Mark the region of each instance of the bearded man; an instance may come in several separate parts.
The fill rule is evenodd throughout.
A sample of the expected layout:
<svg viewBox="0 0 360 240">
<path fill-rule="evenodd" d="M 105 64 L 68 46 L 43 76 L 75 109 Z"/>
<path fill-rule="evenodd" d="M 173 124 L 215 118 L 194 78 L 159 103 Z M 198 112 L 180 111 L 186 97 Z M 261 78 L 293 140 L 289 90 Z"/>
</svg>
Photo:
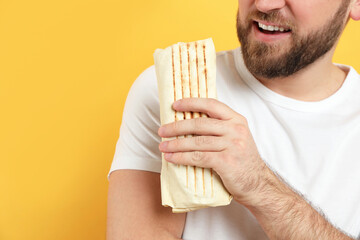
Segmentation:
<svg viewBox="0 0 360 240">
<path fill-rule="evenodd" d="M 109 189 L 107 239 L 192 239 L 196 240 L 271 239 L 354 239 L 360 236 L 360 167 L 360 76 L 352 67 L 331 63 L 340 36 L 349 19 L 360 20 L 360 0 L 239 0 L 237 20 L 237 34 L 242 48 L 218 53 L 217 58 L 217 82 L 218 100 L 189 98 L 174 102 L 173 107 L 176 111 L 189 112 L 205 112 L 210 118 L 184 120 L 177 123 L 160 126 L 156 78 L 154 67 L 147 69 L 135 82 L 130 92 L 125 106 L 119 141 L 109 175 Z M 227 189 L 235 199 L 229 206 L 202 209 L 187 213 L 175 214 L 160 205 L 160 181 L 161 157 L 159 149 L 171 163 L 212 168 L 218 173 Z M 194 138 L 181 138 L 160 143 L 162 137 L 167 138 L 194 133 Z"/>
</svg>

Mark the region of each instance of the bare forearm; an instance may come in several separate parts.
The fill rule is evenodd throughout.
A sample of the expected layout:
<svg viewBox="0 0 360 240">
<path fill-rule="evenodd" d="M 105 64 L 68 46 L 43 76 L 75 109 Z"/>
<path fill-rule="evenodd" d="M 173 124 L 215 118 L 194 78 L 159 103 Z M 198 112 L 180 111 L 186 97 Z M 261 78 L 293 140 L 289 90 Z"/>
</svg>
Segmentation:
<svg viewBox="0 0 360 240">
<path fill-rule="evenodd" d="M 351 238 L 340 231 L 330 224 L 326 219 L 301 197 L 293 191 L 276 177 L 269 169 L 267 169 L 268 173 L 267 181 L 261 186 L 259 188 L 257 199 L 247 206 L 257 219 L 270 239 L 284 239 L 301 240 L 305 239 L 330 240 L 350 240 Z"/>
<path fill-rule="evenodd" d="M 127 240 L 134 239 L 145 240 L 149 239 L 170 240 L 180 239 L 182 234 L 185 222 L 186 214 L 172 214 L 171 209 L 161 206 L 160 181 L 160 174 L 135 170 L 119 170 L 112 173 L 110 177 L 108 203 L 107 226 L 106 240 Z"/>
<path fill-rule="evenodd" d="M 265 231 L 271 239 L 311 239 L 342 240 L 351 239 L 331 225 L 304 200 L 289 188 L 272 173 L 262 160 L 251 133 L 246 118 L 222 103 L 214 99 L 196 98 L 185 98 L 174 103 L 172 107 L 177 112 L 199 112 L 206 113 L 210 118 L 188 119 L 164 125 L 158 131 L 160 137 L 174 139 L 160 144 L 159 148 L 164 154 L 166 160 L 174 164 L 195 166 L 213 169 L 221 178 L 224 185 L 236 201 L 248 207 L 253 212 Z M 198 135 L 193 138 L 187 138 L 179 139 L 174 137 L 188 135 Z"/>
</svg>

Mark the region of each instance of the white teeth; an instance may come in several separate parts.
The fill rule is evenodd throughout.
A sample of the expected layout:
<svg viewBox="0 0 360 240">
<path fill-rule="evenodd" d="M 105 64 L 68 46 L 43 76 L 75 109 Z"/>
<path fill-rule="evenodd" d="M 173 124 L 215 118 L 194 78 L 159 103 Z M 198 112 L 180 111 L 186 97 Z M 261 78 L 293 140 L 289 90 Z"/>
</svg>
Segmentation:
<svg viewBox="0 0 360 240">
<path fill-rule="evenodd" d="M 258 26 L 262 29 L 269 31 L 278 31 L 283 32 L 286 30 L 282 27 L 267 25 L 263 24 L 258 22 Z"/>
</svg>

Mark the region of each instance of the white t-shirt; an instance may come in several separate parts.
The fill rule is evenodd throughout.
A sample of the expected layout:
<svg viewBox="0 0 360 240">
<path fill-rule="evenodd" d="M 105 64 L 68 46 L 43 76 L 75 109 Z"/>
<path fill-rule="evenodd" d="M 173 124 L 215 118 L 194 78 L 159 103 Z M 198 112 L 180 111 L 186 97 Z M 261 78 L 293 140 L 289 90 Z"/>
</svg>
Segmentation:
<svg viewBox="0 0 360 240">
<path fill-rule="evenodd" d="M 305 102 L 292 99 L 276 93 L 264 86 L 250 74 L 244 64 L 240 49 L 217 53 L 217 91 L 219 100 L 247 118 L 249 126 L 261 156 L 283 179 L 306 198 L 316 208 L 321 210 L 332 224 L 353 236 L 360 236 L 360 77 L 353 67 L 338 65 L 348 71 L 345 81 L 339 90 L 331 96 L 319 102 Z M 155 70 L 153 66 L 143 72 L 134 83 L 128 95 L 125 105 L 119 139 L 116 147 L 116 151 L 109 174 L 116 169 L 136 169 L 157 172 L 161 171 L 161 154 L 157 148 L 161 140 L 157 133 L 160 123 L 159 103 Z M 243 206 L 233 201 L 229 206 L 203 209 L 187 213 L 183 239 L 188 240 L 199 240 L 268 239 L 253 215 Z"/>
</svg>

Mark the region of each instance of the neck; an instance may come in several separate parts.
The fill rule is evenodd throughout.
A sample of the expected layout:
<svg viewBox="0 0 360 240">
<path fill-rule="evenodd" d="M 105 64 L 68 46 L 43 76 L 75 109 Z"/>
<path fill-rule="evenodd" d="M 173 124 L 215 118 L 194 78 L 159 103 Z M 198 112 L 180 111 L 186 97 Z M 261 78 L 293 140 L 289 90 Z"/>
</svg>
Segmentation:
<svg viewBox="0 0 360 240">
<path fill-rule="evenodd" d="M 344 81 L 347 74 L 346 70 L 339 68 L 332 63 L 332 57 L 334 52 L 334 48 L 323 57 L 312 64 L 292 75 L 287 77 L 270 79 L 261 78 L 257 78 L 261 83 L 273 91 L 287 97 L 303 101 L 320 101 L 332 95 L 340 88 Z"/>
</svg>

